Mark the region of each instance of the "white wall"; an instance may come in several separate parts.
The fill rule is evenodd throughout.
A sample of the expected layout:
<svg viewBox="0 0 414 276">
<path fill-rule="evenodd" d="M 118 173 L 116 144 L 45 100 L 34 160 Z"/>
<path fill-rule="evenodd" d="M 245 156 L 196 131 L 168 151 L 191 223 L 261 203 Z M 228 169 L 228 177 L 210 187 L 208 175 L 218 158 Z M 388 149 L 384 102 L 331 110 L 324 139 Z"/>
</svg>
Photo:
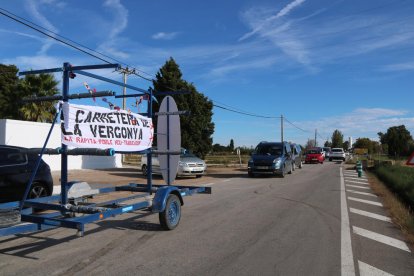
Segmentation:
<svg viewBox="0 0 414 276">
<path fill-rule="evenodd" d="M 51 126 L 49 123 L 42 123 L 23 121 L 4 119 L 0 119 L 0 144 L 25 147 L 29 148 L 38 147 L 42 147 L 46 139 Z M 90 169 L 113 168 L 118 168 L 122 167 L 122 162 L 120 153 L 113 156 L 68 156 L 68 169 Z M 53 130 L 47 146 L 49 148 L 54 148 L 61 147 L 60 125 L 56 124 Z M 43 160 L 48 163 L 52 171 L 61 171 L 61 159 L 60 155 L 44 155 Z"/>
</svg>

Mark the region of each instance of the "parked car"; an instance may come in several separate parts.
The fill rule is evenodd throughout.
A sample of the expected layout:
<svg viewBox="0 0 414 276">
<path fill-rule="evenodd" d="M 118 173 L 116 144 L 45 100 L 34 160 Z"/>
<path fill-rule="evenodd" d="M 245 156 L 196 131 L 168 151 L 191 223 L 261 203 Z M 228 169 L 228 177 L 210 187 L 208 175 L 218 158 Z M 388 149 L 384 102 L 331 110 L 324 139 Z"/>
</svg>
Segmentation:
<svg viewBox="0 0 414 276">
<path fill-rule="evenodd" d="M 329 159 L 331 152 L 331 147 L 323 147 L 323 151 L 325 152 L 325 159 Z"/>
<path fill-rule="evenodd" d="M 330 156 L 329 161 L 336 160 L 340 160 L 345 161 L 346 159 L 346 155 L 343 149 L 344 148 L 333 148 Z"/>
<path fill-rule="evenodd" d="M 177 177 L 188 176 L 196 176 L 197 179 L 203 176 L 207 168 L 206 162 L 199 158 L 188 150 L 182 148 L 181 151 L 179 162 L 177 169 Z M 154 153 L 152 155 L 152 173 L 154 174 L 161 175 L 160 165 L 158 158 L 158 154 Z M 141 165 L 142 173 L 146 176 L 148 171 L 147 164 L 147 156 L 145 153 L 141 158 Z"/>
<path fill-rule="evenodd" d="M 323 164 L 323 163 L 325 159 L 324 157 L 322 148 L 318 147 L 314 148 L 309 149 L 306 153 L 305 162 L 306 163 L 318 163 Z"/>
<path fill-rule="evenodd" d="M 255 149 L 248 163 L 248 174 L 251 178 L 257 174 L 277 174 L 284 178 L 286 173 L 291 174 L 293 169 L 292 160 L 292 156 L 291 147 L 288 142 L 260 142 Z"/>
<path fill-rule="evenodd" d="M 300 146 L 300 145 L 292 143 L 291 145 L 292 157 L 292 170 L 294 171 L 296 167 L 300 168 L 301 170 L 302 166 L 302 160 L 303 158 L 302 149 Z"/>
<path fill-rule="evenodd" d="M 0 145 L 0 202 L 5 202 L 18 201 L 22 200 L 27 184 L 29 181 L 38 158 L 38 154 L 25 154 L 26 148 L 10 146 Z M 42 160 L 41 161 L 40 165 L 27 197 L 30 199 L 52 195 L 53 191 L 53 180 L 49 165 Z"/>
</svg>

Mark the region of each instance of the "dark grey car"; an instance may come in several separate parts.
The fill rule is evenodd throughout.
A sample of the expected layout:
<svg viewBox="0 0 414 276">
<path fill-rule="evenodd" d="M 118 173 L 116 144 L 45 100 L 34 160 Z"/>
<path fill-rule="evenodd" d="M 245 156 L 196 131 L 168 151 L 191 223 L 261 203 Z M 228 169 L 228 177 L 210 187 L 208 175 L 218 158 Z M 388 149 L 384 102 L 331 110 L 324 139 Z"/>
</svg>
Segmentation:
<svg viewBox="0 0 414 276">
<path fill-rule="evenodd" d="M 257 174 L 276 174 L 284 177 L 286 173 L 291 174 L 293 169 L 292 162 L 292 156 L 290 144 L 287 142 L 260 142 L 257 146 L 250 159 L 248 162 L 248 174 L 251 178 Z"/>
<path fill-rule="evenodd" d="M 291 144 L 292 156 L 292 168 L 293 172 L 296 168 L 300 168 L 300 170 L 303 166 L 303 155 L 302 148 L 297 144 L 293 143 Z"/>
<path fill-rule="evenodd" d="M 29 181 L 39 155 L 35 154 L 29 154 L 25 153 L 27 149 L 19 147 L 0 145 L 0 202 L 6 202 L 22 200 L 26 186 Z M 39 168 L 28 195 L 28 198 L 37 198 L 51 195 L 53 191 L 53 181 L 50 168 L 42 159 Z"/>
</svg>

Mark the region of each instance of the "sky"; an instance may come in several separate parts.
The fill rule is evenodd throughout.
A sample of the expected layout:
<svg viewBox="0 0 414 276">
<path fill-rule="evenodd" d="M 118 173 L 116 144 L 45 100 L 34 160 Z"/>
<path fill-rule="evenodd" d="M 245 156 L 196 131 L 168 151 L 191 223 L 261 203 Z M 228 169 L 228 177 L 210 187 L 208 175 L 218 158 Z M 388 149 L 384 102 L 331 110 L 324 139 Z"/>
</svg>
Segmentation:
<svg viewBox="0 0 414 276">
<path fill-rule="evenodd" d="M 0 7 L 51 31 L 136 68 L 141 76 L 152 79 L 163 64 L 172 56 L 183 72 L 183 79 L 193 83 L 197 89 L 217 105 L 258 116 L 248 116 L 214 107 L 213 121 L 215 125 L 213 143 L 228 145 L 233 138 L 235 146 L 255 147 L 260 141 L 281 141 L 281 115 L 288 120 L 284 122 L 284 140 L 304 144 L 315 137 L 315 129 L 319 146 L 329 139 L 335 129 L 341 130 L 345 139 L 363 137 L 378 140 L 377 132 L 385 132 L 390 127 L 404 124 L 414 135 L 414 0 L 275 0 L 181 1 L 71 0 L 2 0 Z M 77 65 L 103 64 L 99 60 L 66 46 L 0 14 L 0 63 L 16 65 L 21 71 L 59 67 L 65 62 Z M 86 92 L 83 82 L 98 90 L 110 89 L 121 95 L 123 89 L 79 76 L 70 83 L 70 93 Z M 147 90 L 152 83 L 136 76 L 129 76 L 128 83 Z M 122 82 L 122 77 L 117 71 L 102 70 L 93 72 Z M 102 100 L 78 102 L 84 104 L 107 106 Z M 136 111 L 131 98 L 126 107 Z M 121 100 L 109 99 L 116 104 L 122 105 Z M 61 80 L 61 74 L 56 74 L 57 79 Z"/>
</svg>

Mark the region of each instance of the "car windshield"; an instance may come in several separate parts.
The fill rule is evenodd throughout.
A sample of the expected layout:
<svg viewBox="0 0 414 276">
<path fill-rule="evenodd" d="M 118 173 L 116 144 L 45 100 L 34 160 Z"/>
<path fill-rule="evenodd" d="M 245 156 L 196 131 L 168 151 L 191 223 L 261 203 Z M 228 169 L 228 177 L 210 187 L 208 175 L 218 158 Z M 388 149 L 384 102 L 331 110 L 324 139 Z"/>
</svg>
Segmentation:
<svg viewBox="0 0 414 276">
<path fill-rule="evenodd" d="M 180 157 L 196 157 L 196 155 L 194 155 L 191 151 L 184 149 L 182 149 L 181 152 Z"/>
<path fill-rule="evenodd" d="M 280 146 L 276 145 L 261 145 L 257 147 L 255 153 L 259 155 L 281 155 L 282 153 L 282 149 Z"/>
<path fill-rule="evenodd" d="M 332 152 L 343 152 L 343 150 L 341 149 L 332 149 Z"/>
</svg>

